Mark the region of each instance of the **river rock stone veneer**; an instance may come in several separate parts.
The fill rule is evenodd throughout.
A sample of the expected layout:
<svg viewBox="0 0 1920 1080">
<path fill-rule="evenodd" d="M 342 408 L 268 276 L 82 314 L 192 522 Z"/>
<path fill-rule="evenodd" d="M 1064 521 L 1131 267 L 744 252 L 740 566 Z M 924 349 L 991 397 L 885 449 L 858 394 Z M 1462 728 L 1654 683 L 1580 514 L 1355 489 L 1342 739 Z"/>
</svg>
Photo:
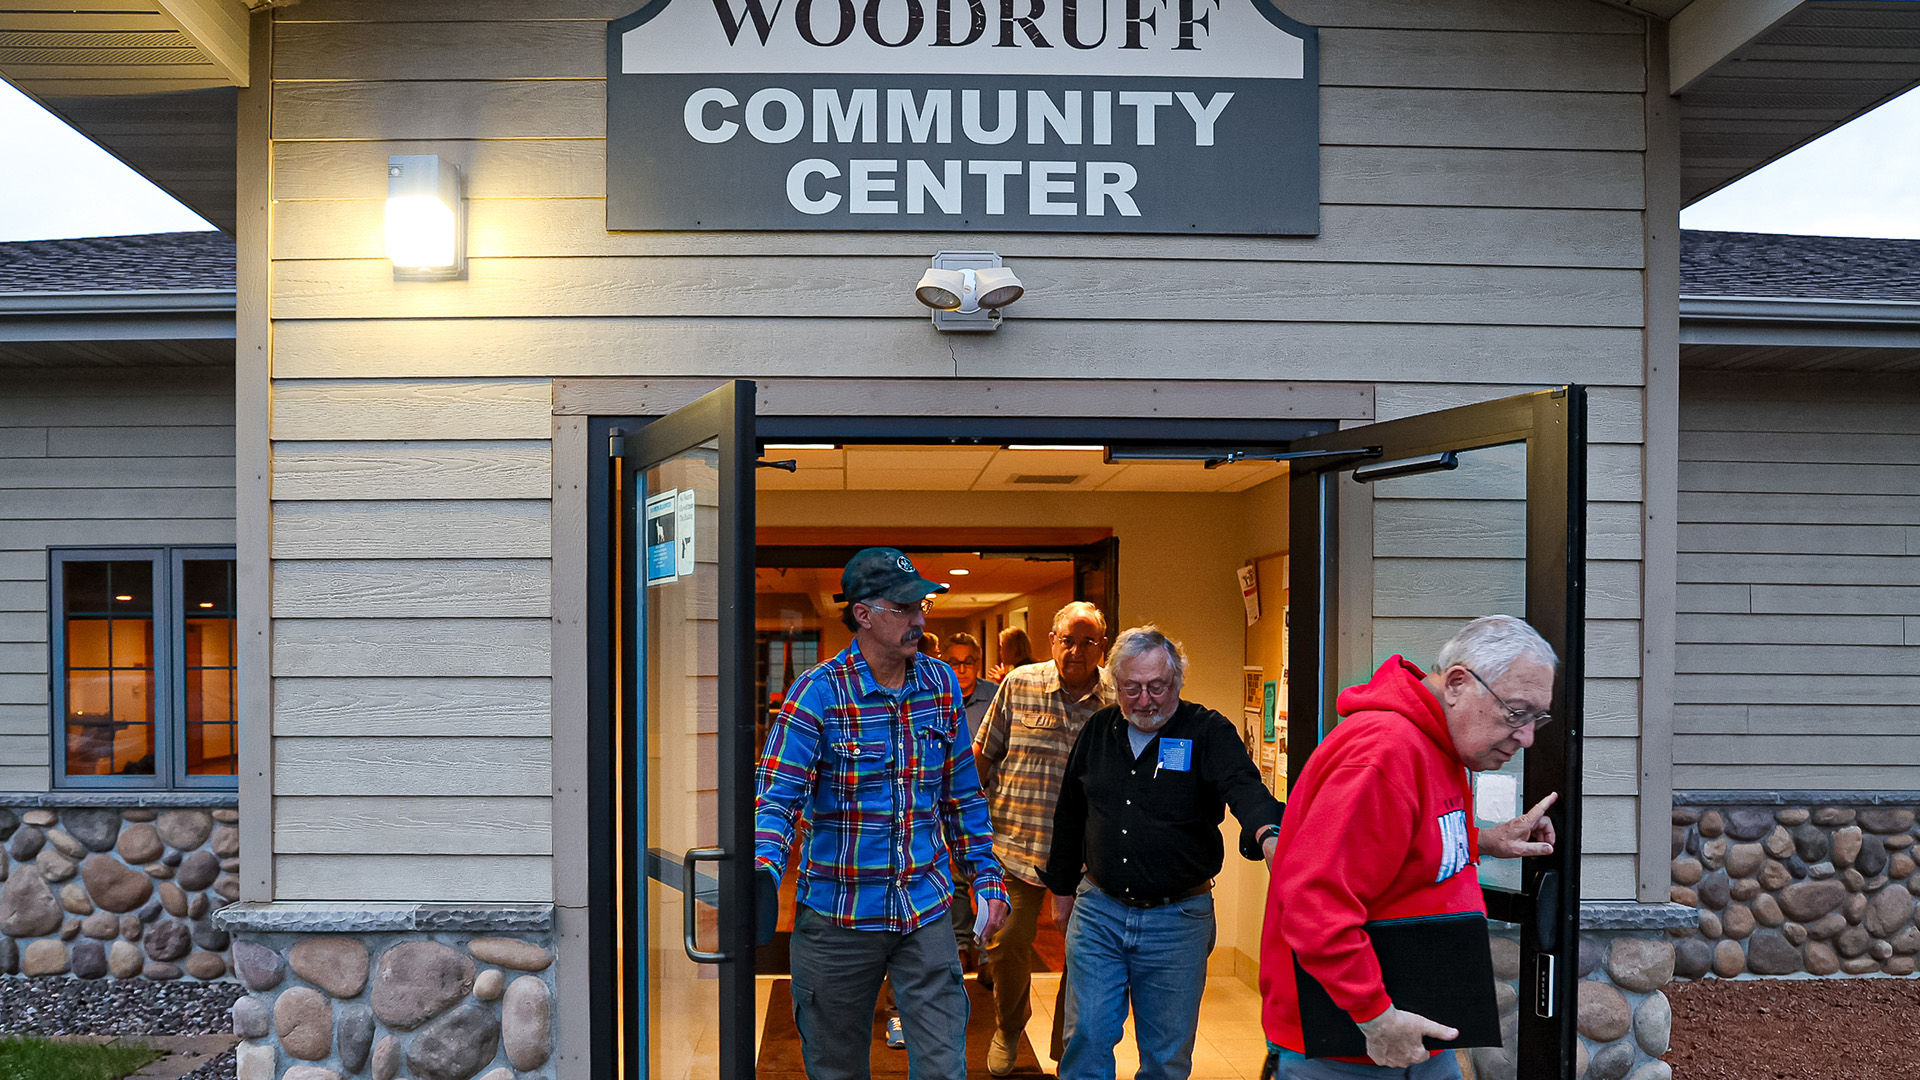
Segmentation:
<svg viewBox="0 0 1920 1080">
<path fill-rule="evenodd" d="M 1676 940 L 1676 976 L 1687 979 L 1808 974 L 1818 976 L 1915 975 L 1920 932 L 1914 918 L 1920 878 L 1916 863 L 1918 797 L 1855 796 L 1856 802 L 1753 792 L 1751 802 L 1676 803 L 1672 819 L 1672 900 L 1697 910 L 1695 924 L 1669 932 Z"/>
<path fill-rule="evenodd" d="M 1583 928 L 1580 936 L 1576 1010 L 1575 1080 L 1671 1080 L 1672 1068 L 1659 1058 L 1669 1050 L 1672 1010 L 1661 988 L 1673 978 L 1675 949 L 1662 931 L 1656 928 L 1589 929 L 1590 922 L 1606 925 L 1605 917 L 1589 920 L 1583 904 Z M 1496 928 L 1491 941 L 1503 1047 L 1468 1050 L 1476 1080 L 1515 1080 L 1518 1025 L 1522 998 L 1519 991 L 1521 951 L 1513 931 Z"/>
<path fill-rule="evenodd" d="M 243 1039 L 237 1051 L 237 1080 L 346 1080 L 350 1078 L 444 1080 L 548 1080 L 554 1037 L 553 949 L 549 934 L 358 932 L 346 929 L 325 933 L 243 933 L 232 947 L 235 973 L 249 993 L 232 1007 L 233 1031 Z"/>
<path fill-rule="evenodd" d="M 219 980 L 229 977 L 229 936 L 211 916 L 240 897 L 238 813 L 229 806 L 175 806 L 53 805 L 36 796 L 33 805 L 0 807 L 0 974 L 87 979 Z"/>
</svg>

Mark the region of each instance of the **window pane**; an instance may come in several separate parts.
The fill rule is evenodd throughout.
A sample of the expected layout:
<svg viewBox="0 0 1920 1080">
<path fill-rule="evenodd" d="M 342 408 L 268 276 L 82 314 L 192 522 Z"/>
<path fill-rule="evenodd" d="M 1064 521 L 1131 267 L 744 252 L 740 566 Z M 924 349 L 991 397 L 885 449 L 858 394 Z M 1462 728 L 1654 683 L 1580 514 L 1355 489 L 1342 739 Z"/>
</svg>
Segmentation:
<svg viewBox="0 0 1920 1080">
<path fill-rule="evenodd" d="M 154 667 L 153 564 L 143 561 L 65 562 L 64 591 L 67 771 L 74 775 L 154 776 L 154 733 L 156 674 Z"/>
<path fill-rule="evenodd" d="M 237 723 L 233 708 L 236 678 L 235 565 L 234 560 L 188 560 L 183 563 L 182 651 L 185 683 L 185 764 L 188 775 L 237 775 Z"/>
</svg>

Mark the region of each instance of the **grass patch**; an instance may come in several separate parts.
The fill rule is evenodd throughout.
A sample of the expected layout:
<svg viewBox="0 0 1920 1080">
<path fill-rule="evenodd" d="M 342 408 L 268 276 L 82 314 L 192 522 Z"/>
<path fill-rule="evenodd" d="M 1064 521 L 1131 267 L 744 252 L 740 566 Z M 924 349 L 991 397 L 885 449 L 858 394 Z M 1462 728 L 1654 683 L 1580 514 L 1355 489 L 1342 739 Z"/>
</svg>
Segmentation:
<svg viewBox="0 0 1920 1080">
<path fill-rule="evenodd" d="M 99 1044 L 80 1042 L 56 1042 L 29 1036 L 0 1036 L 0 1080 L 120 1080 L 163 1056 L 163 1052 L 138 1043 Z"/>
</svg>

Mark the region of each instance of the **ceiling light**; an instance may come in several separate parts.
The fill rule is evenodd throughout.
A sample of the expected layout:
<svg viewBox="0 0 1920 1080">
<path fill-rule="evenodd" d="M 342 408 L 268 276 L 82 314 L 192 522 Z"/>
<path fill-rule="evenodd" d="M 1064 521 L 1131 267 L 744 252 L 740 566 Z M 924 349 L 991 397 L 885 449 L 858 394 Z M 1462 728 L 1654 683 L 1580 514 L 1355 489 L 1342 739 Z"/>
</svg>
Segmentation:
<svg viewBox="0 0 1920 1080">
<path fill-rule="evenodd" d="M 761 449 L 768 450 L 803 451 L 828 451 L 840 449 L 839 444 L 831 443 L 764 443 Z"/>
<path fill-rule="evenodd" d="M 1014 451 L 1103 451 L 1105 447 L 1098 444 L 1006 444 L 1003 449 Z"/>
<path fill-rule="evenodd" d="M 123 602 L 130 601 L 134 598 L 130 595 L 116 595 L 114 599 Z"/>
<path fill-rule="evenodd" d="M 966 576 L 970 574 L 970 570 L 963 568 L 954 568 L 947 571 L 950 576 Z"/>
<path fill-rule="evenodd" d="M 199 607 L 203 609 L 212 609 L 215 605 L 211 602 L 200 602 Z"/>
<path fill-rule="evenodd" d="M 1000 309 L 1019 300 L 1024 293 L 1024 286 L 1011 270 L 1003 266 L 999 254 L 989 251 L 941 251 L 933 257 L 931 266 L 917 283 L 914 292 L 917 300 L 933 310 L 932 321 L 936 329 L 943 331 L 990 331 L 998 329 L 1001 321 Z"/>
</svg>

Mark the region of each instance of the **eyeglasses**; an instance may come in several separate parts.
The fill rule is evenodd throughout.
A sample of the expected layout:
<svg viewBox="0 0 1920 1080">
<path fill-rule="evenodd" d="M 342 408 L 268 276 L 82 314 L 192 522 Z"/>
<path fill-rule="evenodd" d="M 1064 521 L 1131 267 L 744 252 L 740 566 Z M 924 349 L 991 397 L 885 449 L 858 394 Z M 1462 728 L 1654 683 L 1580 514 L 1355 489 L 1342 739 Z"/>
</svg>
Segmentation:
<svg viewBox="0 0 1920 1080">
<path fill-rule="evenodd" d="M 979 662 L 976 658 L 956 658 L 948 660 L 949 665 L 955 668 L 964 667 L 979 667 Z"/>
<path fill-rule="evenodd" d="M 1087 638 L 1078 638 L 1069 636 L 1053 638 L 1055 642 L 1068 651 L 1081 651 L 1089 649 L 1098 649 L 1103 643 L 1103 639 Z"/>
<path fill-rule="evenodd" d="M 911 609 L 885 606 L 877 601 L 866 601 L 867 605 L 874 610 L 882 611 L 905 615 L 911 614 Z M 921 601 L 919 607 L 923 614 L 930 613 L 934 606 L 934 599 L 930 596 Z"/>
<path fill-rule="evenodd" d="M 1531 725 L 1537 729 L 1545 726 L 1553 720 L 1550 712 L 1543 710 L 1538 712 L 1534 712 L 1518 708 L 1510 704 L 1503 698 L 1476 672 L 1469 668 L 1465 668 L 1494 699 L 1504 711 L 1503 721 L 1510 729 L 1519 730 Z"/>
<path fill-rule="evenodd" d="M 1120 683 L 1117 688 L 1120 695 L 1127 698 L 1137 698 L 1143 696 L 1159 697 L 1167 693 L 1173 687 L 1170 680 L 1156 680 L 1148 683 Z"/>
</svg>

